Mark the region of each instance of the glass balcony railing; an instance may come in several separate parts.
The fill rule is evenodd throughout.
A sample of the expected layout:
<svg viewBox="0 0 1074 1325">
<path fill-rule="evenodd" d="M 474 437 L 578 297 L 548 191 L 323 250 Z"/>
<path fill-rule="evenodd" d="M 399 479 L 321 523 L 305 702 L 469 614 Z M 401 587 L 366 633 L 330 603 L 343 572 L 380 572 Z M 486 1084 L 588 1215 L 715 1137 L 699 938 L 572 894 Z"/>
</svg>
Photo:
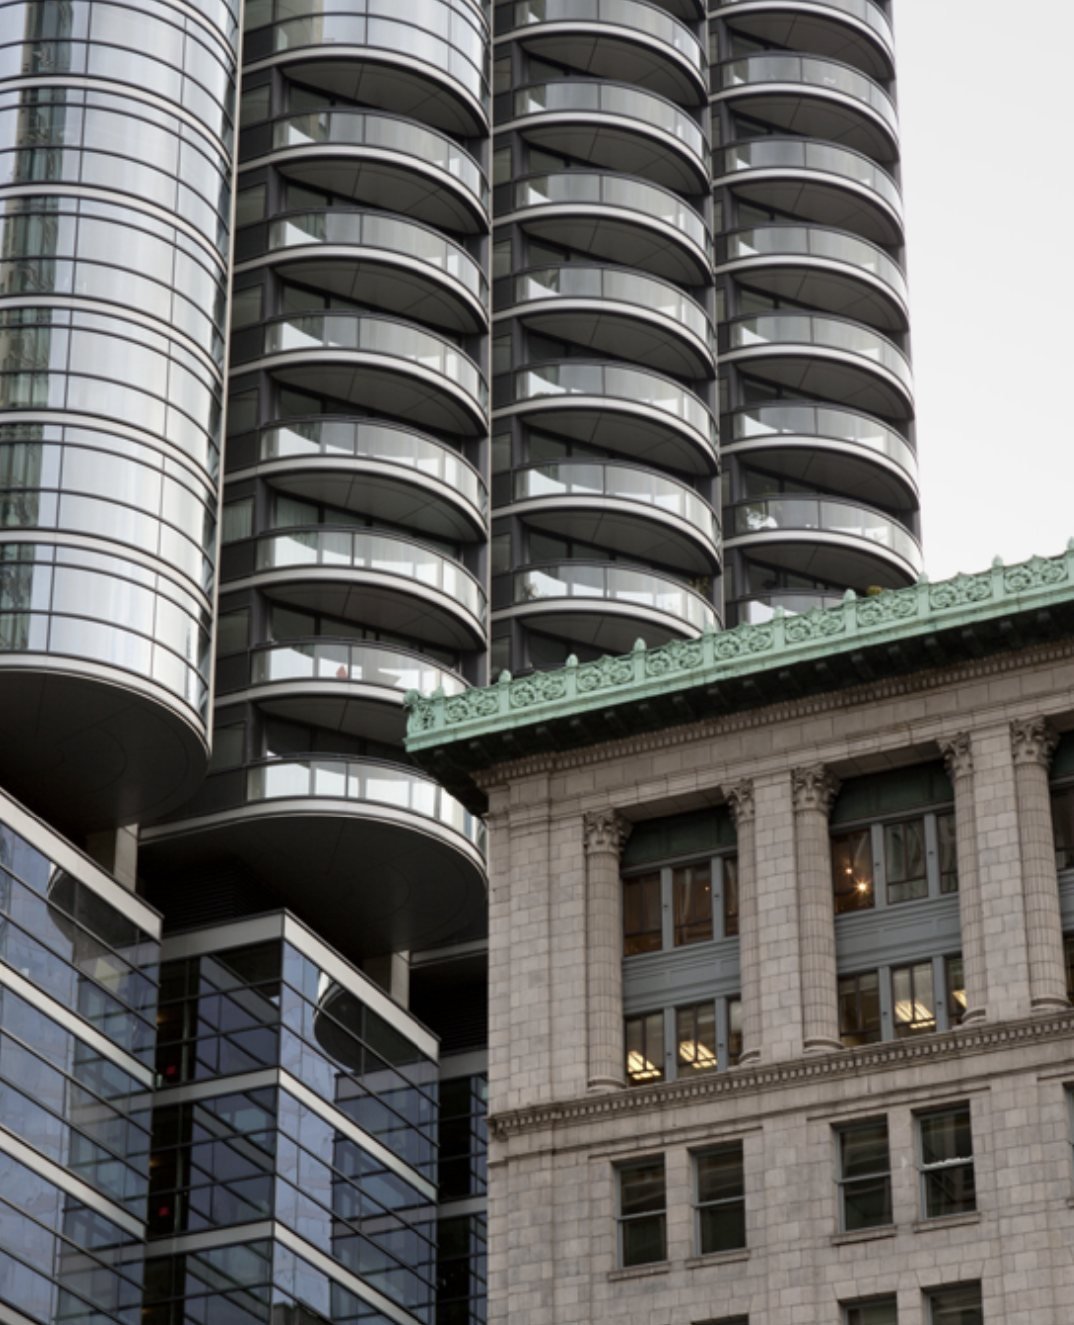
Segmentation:
<svg viewBox="0 0 1074 1325">
<path fill-rule="evenodd" d="M 587 299 L 613 301 L 635 305 L 651 313 L 656 313 L 684 328 L 708 345 L 712 334 L 712 328 L 704 309 L 695 300 L 667 282 L 628 270 L 570 263 L 559 266 L 527 270 L 514 277 L 513 304 L 520 304 L 547 299 Z"/>
<path fill-rule="evenodd" d="M 770 593 L 755 595 L 727 604 L 736 614 L 737 623 L 763 624 L 773 619 L 776 608 L 780 608 L 787 614 L 802 614 L 812 610 L 838 606 L 843 600 L 843 594 L 838 592 L 781 590 Z"/>
<path fill-rule="evenodd" d="M 771 531 L 818 531 L 864 541 L 898 555 L 918 573 L 923 565 L 921 548 L 916 538 L 901 524 L 881 512 L 842 501 L 801 497 L 775 497 L 738 503 L 733 508 L 733 531 L 736 536 Z"/>
<path fill-rule="evenodd" d="M 686 26 L 663 9 L 640 0 L 518 0 L 513 6 L 505 6 L 510 18 L 510 25 L 515 28 L 544 23 L 576 23 L 597 22 L 628 28 L 661 42 L 679 54 L 700 74 L 704 65 L 702 46 Z"/>
<path fill-rule="evenodd" d="M 264 430 L 260 438 L 260 460 L 265 462 L 296 458 L 350 458 L 373 461 L 413 471 L 434 479 L 453 494 L 457 493 L 485 515 L 488 507 L 488 494 L 483 479 L 470 464 L 448 446 L 424 435 L 401 428 L 372 422 L 330 419 L 299 420 Z"/>
<path fill-rule="evenodd" d="M 435 822 L 458 833 L 483 854 L 485 845 L 485 825 L 430 778 L 410 768 L 367 759 L 359 760 L 317 755 L 270 760 L 247 768 L 246 797 L 249 804 L 275 799 L 320 798 L 386 805 L 409 812 Z"/>
<path fill-rule="evenodd" d="M 715 512 L 699 495 L 683 485 L 645 468 L 601 462 L 565 461 L 535 466 L 517 471 L 514 476 L 514 501 L 576 496 L 608 498 L 631 502 L 671 514 L 689 524 L 707 539 L 717 543 L 720 535 L 719 521 Z"/>
<path fill-rule="evenodd" d="M 298 568 L 367 571 L 391 575 L 439 592 L 444 601 L 459 605 L 474 617 L 483 621 L 485 610 L 485 594 L 479 583 L 462 566 L 441 554 L 405 539 L 363 531 L 313 526 L 260 536 L 257 544 L 256 567 L 260 572 Z"/>
<path fill-rule="evenodd" d="M 781 345 L 810 346 L 838 351 L 868 362 L 872 366 L 883 368 L 898 380 L 909 394 L 912 390 L 912 373 L 908 361 L 892 342 L 872 330 L 855 323 L 835 318 L 797 314 L 774 313 L 742 318 L 729 324 L 730 343 L 733 348 L 749 348 L 767 345 Z"/>
<path fill-rule="evenodd" d="M 518 210 L 557 204 L 584 206 L 601 205 L 643 215 L 649 219 L 663 223 L 704 251 L 709 243 L 708 231 L 700 214 L 673 192 L 642 180 L 609 172 L 568 171 L 556 174 L 526 177 L 515 182 L 514 207 Z"/>
<path fill-rule="evenodd" d="M 627 85 L 597 81 L 578 80 L 535 84 L 517 90 L 514 95 L 514 114 L 516 118 L 545 113 L 577 112 L 614 115 L 642 122 L 669 135 L 701 159 L 707 146 L 703 131 L 696 121 L 672 102 L 658 95 Z"/>
<path fill-rule="evenodd" d="M 371 248 L 410 258 L 456 281 L 480 301 L 486 298 L 487 282 L 479 265 L 465 250 L 432 228 L 396 215 L 356 210 L 320 210 L 280 215 L 269 223 L 260 249 L 237 235 L 237 257 L 240 261 L 259 252 L 275 252 L 318 245 Z"/>
<path fill-rule="evenodd" d="M 850 149 L 811 140 L 769 137 L 750 140 L 732 146 L 724 151 L 722 169 L 724 174 L 732 175 L 747 171 L 805 170 L 836 177 L 867 188 L 883 200 L 900 219 L 903 206 L 899 189 L 895 181 L 886 171 L 862 154 Z"/>
<path fill-rule="evenodd" d="M 715 419 L 700 399 L 675 381 L 645 370 L 610 364 L 575 361 L 560 361 L 533 365 L 520 370 L 514 374 L 514 398 L 517 403 L 555 396 L 581 395 L 603 397 L 610 401 L 617 400 L 658 410 L 702 435 L 715 447 L 717 435 Z"/>
<path fill-rule="evenodd" d="M 435 373 L 461 388 L 484 411 L 488 406 L 488 389 L 483 375 L 472 360 L 452 342 L 403 321 L 372 315 L 345 313 L 317 313 L 296 315 L 265 323 L 263 330 L 263 353 L 268 355 L 314 349 L 340 349 L 403 360 Z"/>
<path fill-rule="evenodd" d="M 565 562 L 555 564 L 530 567 L 516 573 L 514 579 L 514 599 L 517 604 L 533 601 L 570 599 L 594 603 L 613 602 L 660 612 L 675 618 L 698 632 L 719 627 L 718 618 L 711 604 L 693 590 L 678 582 L 653 572 L 632 569 L 613 564 L 578 562 Z"/>
<path fill-rule="evenodd" d="M 743 409 L 732 415 L 732 441 L 745 441 L 763 437 L 792 437 L 830 439 L 855 445 L 884 457 L 899 467 L 916 483 L 916 455 L 909 443 L 894 430 L 867 415 L 828 406 L 784 403 L 772 403 Z"/>
<path fill-rule="evenodd" d="M 386 688 L 400 696 L 408 690 L 417 690 L 426 694 L 440 688 L 448 696 L 460 693 L 467 687 L 462 678 L 420 655 L 371 643 L 318 639 L 283 642 L 258 648 L 251 655 L 250 684 L 258 685 L 294 681 L 326 681 L 356 683 Z"/>
<path fill-rule="evenodd" d="M 780 224 L 735 231 L 727 235 L 727 260 L 739 260 L 765 256 L 781 257 L 801 255 L 844 264 L 874 276 L 888 286 L 903 304 L 909 299 L 906 280 L 898 264 L 876 245 L 845 232 L 812 226 Z"/>
<path fill-rule="evenodd" d="M 894 39 L 890 20 L 872 0 L 810 0 L 811 5 L 828 8 L 848 15 L 859 20 L 877 34 L 890 52 L 894 50 Z M 739 3 L 756 3 L 756 0 L 719 0 L 720 8 L 729 7 Z"/>
<path fill-rule="evenodd" d="M 850 66 L 817 57 L 785 54 L 759 54 L 729 61 L 720 67 L 720 86 L 724 89 L 782 83 L 793 83 L 827 92 L 834 92 L 853 99 L 867 106 L 881 118 L 893 134 L 897 133 L 898 121 L 896 109 L 891 99 L 877 82 Z"/>
<path fill-rule="evenodd" d="M 423 164 L 436 167 L 460 183 L 487 209 L 489 189 L 483 172 L 477 161 L 449 137 L 416 124 L 413 120 L 385 114 L 350 110 L 324 110 L 287 116 L 271 123 L 271 148 L 275 150 L 321 144 L 325 145 L 381 149 L 420 160 Z M 252 133 L 261 126 L 253 126 Z"/>
</svg>

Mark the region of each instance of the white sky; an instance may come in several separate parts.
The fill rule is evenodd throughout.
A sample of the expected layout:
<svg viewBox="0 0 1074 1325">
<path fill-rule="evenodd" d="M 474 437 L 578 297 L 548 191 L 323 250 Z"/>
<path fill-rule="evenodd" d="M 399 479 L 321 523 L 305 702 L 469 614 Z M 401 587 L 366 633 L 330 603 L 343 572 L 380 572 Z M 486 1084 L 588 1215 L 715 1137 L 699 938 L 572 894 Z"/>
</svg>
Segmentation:
<svg viewBox="0 0 1074 1325">
<path fill-rule="evenodd" d="M 1074 532 L 1074 114 L 1071 108 L 1074 8 L 1067 0 L 1023 0 L 1014 6 L 996 0 L 895 0 L 902 156 L 926 570 L 932 580 L 985 569 L 997 554 L 1006 562 L 1061 552 Z"/>
</svg>

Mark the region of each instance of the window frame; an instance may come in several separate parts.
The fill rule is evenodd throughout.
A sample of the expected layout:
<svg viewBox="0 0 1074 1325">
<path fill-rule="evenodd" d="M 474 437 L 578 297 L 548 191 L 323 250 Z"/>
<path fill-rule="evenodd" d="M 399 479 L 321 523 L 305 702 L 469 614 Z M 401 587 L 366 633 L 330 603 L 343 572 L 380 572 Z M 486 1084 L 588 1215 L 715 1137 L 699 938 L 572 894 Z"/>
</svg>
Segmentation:
<svg viewBox="0 0 1074 1325">
<path fill-rule="evenodd" d="M 621 885 L 624 892 L 622 952 L 624 962 L 656 953 L 679 953 L 706 943 L 717 943 L 737 940 L 739 931 L 737 864 L 737 846 L 722 851 L 700 856 L 695 854 L 670 859 L 655 865 L 637 866 L 621 872 Z M 707 864 L 710 871 L 710 900 L 711 932 L 708 937 L 677 943 L 675 916 L 675 876 L 676 872 Z M 632 882 L 657 875 L 659 883 L 660 941 L 658 945 L 638 951 L 628 952 L 626 922 L 625 890 Z M 733 888 L 736 904 L 733 913 L 728 912 L 727 901 Z M 730 881 L 729 861 L 733 862 L 735 871 L 733 886 Z M 730 914 L 734 916 L 733 927 L 728 923 Z M 655 933 L 655 929 L 636 933 Z"/>
<path fill-rule="evenodd" d="M 861 1315 L 862 1311 L 866 1311 L 880 1307 L 889 1307 L 891 1312 L 891 1325 L 897 1325 L 898 1318 L 897 1303 L 897 1296 L 893 1294 L 883 1294 L 878 1296 L 845 1302 L 842 1306 L 841 1325 L 872 1325 L 869 1319 Z"/>
<path fill-rule="evenodd" d="M 836 1145 L 835 1168 L 838 1197 L 838 1219 L 837 1224 L 839 1233 L 855 1233 L 890 1228 L 894 1225 L 890 1131 L 887 1114 L 835 1124 L 832 1129 Z M 844 1138 L 855 1132 L 876 1128 L 883 1125 L 887 1159 L 887 1168 L 848 1177 L 845 1170 Z M 886 1220 L 849 1227 L 847 1218 L 848 1202 L 848 1188 L 865 1183 L 873 1183 L 882 1178 L 886 1186 Z M 848 1304 L 854 1306 L 866 1304 L 863 1302 Z"/>
<path fill-rule="evenodd" d="M 952 1029 L 960 1023 L 965 1008 L 956 1008 L 957 1000 L 955 994 L 959 987 L 952 979 L 955 963 L 963 963 L 963 954 L 959 952 L 946 952 L 938 954 L 929 954 L 896 963 L 888 962 L 854 971 L 840 971 L 837 975 L 837 1005 L 839 1009 L 839 1032 L 846 1048 L 857 1048 L 871 1044 L 917 1038 L 921 1035 L 941 1033 Z M 896 1017 L 895 975 L 906 970 L 911 971 L 929 964 L 931 971 L 935 1023 L 931 1028 L 899 1034 L 898 1026 L 911 1026 L 910 1022 L 899 1022 Z M 879 1021 L 876 1035 L 848 1045 L 844 1038 L 853 1032 L 844 1030 L 842 1015 L 844 982 L 857 981 L 874 974 L 878 977 Z M 965 996 L 964 965 L 961 969 L 963 980 L 961 988 Z"/>
<path fill-rule="evenodd" d="M 983 1323 L 983 1304 L 980 1281 L 967 1281 L 965 1282 L 945 1285 L 925 1290 L 925 1298 L 928 1308 L 928 1325 L 944 1325 L 936 1315 L 936 1308 L 943 1305 L 939 1300 L 943 1295 L 973 1293 L 975 1289 L 976 1302 L 964 1303 L 955 1302 L 954 1307 L 964 1309 L 967 1305 L 972 1308 L 976 1307 L 981 1313 L 980 1319 Z"/>
<path fill-rule="evenodd" d="M 619 1269 L 630 1269 L 666 1262 L 668 1255 L 667 1230 L 667 1169 L 665 1155 L 659 1154 L 622 1161 L 613 1165 L 616 1206 L 616 1264 Z M 624 1181 L 630 1174 L 658 1167 L 661 1171 L 663 1204 L 647 1210 L 624 1212 Z M 659 1231 L 662 1253 L 659 1257 L 627 1261 L 625 1231 L 630 1226 L 635 1226 L 644 1220 L 654 1220 Z"/>
<path fill-rule="evenodd" d="M 709 1072 L 723 1072 L 737 1064 L 741 1051 L 741 994 L 735 993 L 628 1014 L 624 1018 L 624 1072 L 628 1087 L 640 1087 L 668 1081 L 684 1080 Z M 680 1012 L 714 1005 L 716 1060 L 711 1066 L 691 1069 L 680 1062 L 680 1045 L 678 1031 L 678 1017 Z M 662 1074 L 639 1079 L 631 1075 L 629 1060 L 630 1028 L 632 1024 L 645 1021 L 658 1015 L 662 1017 Z M 733 1028 L 733 1005 L 737 1005 L 738 1029 Z M 736 1033 L 739 1045 L 737 1052 L 732 1052 Z"/>
<path fill-rule="evenodd" d="M 953 842 L 955 830 L 955 807 L 950 801 L 942 804 L 916 809 L 912 813 L 898 812 L 869 819 L 848 821 L 833 826 L 828 838 L 833 846 L 832 877 L 833 902 L 837 924 L 843 916 L 894 909 L 929 902 L 959 893 L 956 856 L 954 888 L 943 889 L 944 876 L 941 866 L 941 840 L 939 822 L 940 818 L 950 818 Z M 886 834 L 888 830 L 919 821 L 923 823 L 924 860 L 926 891 L 922 896 L 893 901 L 888 898 L 889 874 L 886 846 Z M 871 904 L 839 909 L 834 856 L 835 840 L 861 833 L 869 833 L 871 876 Z"/>
<path fill-rule="evenodd" d="M 929 1221 L 973 1215 L 978 1212 L 972 1114 L 969 1100 L 914 1113 L 916 1158 L 919 1178 L 920 1219 Z M 929 1120 L 958 1115 L 965 1113 L 966 1127 L 970 1140 L 969 1156 L 956 1156 L 936 1161 L 926 1162 L 924 1151 L 924 1124 Z M 932 1176 L 967 1168 L 973 1178 L 973 1205 L 964 1209 L 931 1213 L 929 1200 Z"/>
<path fill-rule="evenodd" d="M 746 1250 L 748 1246 L 746 1219 L 746 1187 L 744 1149 L 742 1140 L 730 1140 L 690 1152 L 694 1222 L 693 1245 L 697 1256 L 726 1255 Z M 737 1156 L 739 1191 L 736 1195 L 713 1198 L 703 1201 L 700 1194 L 701 1161 L 714 1155 L 728 1155 L 733 1152 Z M 742 1241 L 736 1245 L 706 1250 L 704 1246 L 703 1232 L 705 1225 L 703 1212 L 719 1208 L 729 1209 L 733 1207 L 741 1207 Z"/>
</svg>

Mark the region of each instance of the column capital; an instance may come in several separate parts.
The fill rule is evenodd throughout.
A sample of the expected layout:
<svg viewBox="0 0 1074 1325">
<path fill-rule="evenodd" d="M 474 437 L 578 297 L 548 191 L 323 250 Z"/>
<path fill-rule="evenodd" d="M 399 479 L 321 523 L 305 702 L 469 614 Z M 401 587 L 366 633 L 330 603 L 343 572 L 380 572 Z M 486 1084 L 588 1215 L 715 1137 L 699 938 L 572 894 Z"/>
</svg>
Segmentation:
<svg viewBox="0 0 1074 1325">
<path fill-rule="evenodd" d="M 971 775 L 973 771 L 973 761 L 972 740 L 969 732 L 960 732 L 947 739 L 943 739 L 938 742 L 941 755 L 948 775 L 954 781 Z"/>
<path fill-rule="evenodd" d="M 840 781 L 824 764 L 810 766 L 792 769 L 792 793 L 795 812 L 816 811 L 828 815 L 841 785 Z"/>
<path fill-rule="evenodd" d="M 725 789 L 725 797 L 736 828 L 753 821 L 755 817 L 755 807 L 753 783 L 751 779 L 742 779 Z"/>
<path fill-rule="evenodd" d="M 583 815 L 583 829 L 585 848 L 587 855 L 605 852 L 619 856 L 630 835 L 633 825 L 627 821 L 613 808 L 588 812 Z"/>
<path fill-rule="evenodd" d="M 1015 765 L 1037 765 L 1047 770 L 1058 742 L 1058 735 L 1047 720 L 1042 717 L 1014 721 L 1010 724 L 1012 756 Z"/>
</svg>

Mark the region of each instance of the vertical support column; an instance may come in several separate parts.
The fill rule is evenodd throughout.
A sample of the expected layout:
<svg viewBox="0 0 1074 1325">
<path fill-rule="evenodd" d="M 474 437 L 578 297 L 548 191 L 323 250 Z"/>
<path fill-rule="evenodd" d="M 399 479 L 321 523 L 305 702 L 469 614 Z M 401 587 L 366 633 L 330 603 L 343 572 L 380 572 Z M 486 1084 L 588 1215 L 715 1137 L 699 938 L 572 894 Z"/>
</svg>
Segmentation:
<svg viewBox="0 0 1074 1325">
<path fill-rule="evenodd" d="M 588 1088 L 591 1092 L 625 1088 L 622 965 L 622 886 L 620 876 L 620 856 L 632 826 L 610 809 L 586 813 L 583 819 L 586 865 L 586 961 L 587 983 Z"/>
<path fill-rule="evenodd" d="M 956 842 L 961 939 L 967 1006 L 963 1019 L 963 1024 L 987 1020 L 987 983 L 984 947 L 977 836 L 975 820 L 972 740 L 969 733 L 961 732 L 948 740 L 939 742 L 939 748 L 954 789 Z"/>
<path fill-rule="evenodd" d="M 750 779 L 744 779 L 726 789 L 726 799 L 736 827 L 738 860 L 740 993 L 742 1002 L 743 1034 L 743 1051 L 739 1060 L 742 1065 L 755 1064 L 763 1058 L 763 1022 L 762 1018 L 760 922 L 755 845 L 755 808 L 753 784 Z"/>
<path fill-rule="evenodd" d="M 841 783 L 823 764 L 792 770 L 792 788 L 795 817 L 795 851 L 797 872 L 801 947 L 801 987 L 803 1018 L 803 1046 L 806 1053 L 826 1053 L 841 1048 L 838 1023 L 836 959 L 829 823 L 829 813 Z"/>
<path fill-rule="evenodd" d="M 1019 844 L 1021 858 L 1030 988 L 1030 1007 L 1037 1012 L 1068 1007 L 1056 863 L 1047 773 L 1059 738 L 1043 717 L 1011 722 L 1011 745 L 1017 799 Z"/>
</svg>

